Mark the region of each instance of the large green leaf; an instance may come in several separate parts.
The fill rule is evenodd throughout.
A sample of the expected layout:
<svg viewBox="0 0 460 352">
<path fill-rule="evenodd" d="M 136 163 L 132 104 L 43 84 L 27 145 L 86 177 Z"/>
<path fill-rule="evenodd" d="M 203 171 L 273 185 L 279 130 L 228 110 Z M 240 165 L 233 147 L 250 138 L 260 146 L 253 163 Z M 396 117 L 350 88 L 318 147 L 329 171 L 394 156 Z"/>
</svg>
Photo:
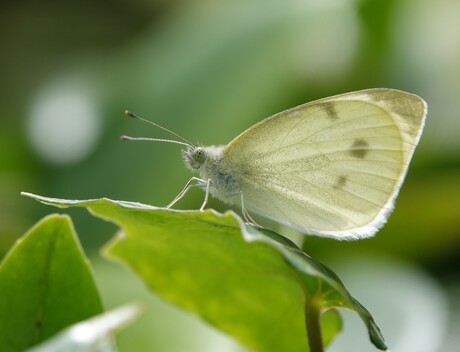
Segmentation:
<svg viewBox="0 0 460 352">
<path fill-rule="evenodd" d="M 352 298 L 336 275 L 328 268 L 308 256 L 289 241 L 273 232 L 256 230 L 244 224 L 240 218 L 232 212 L 221 214 L 211 210 L 203 211 L 177 211 L 130 202 L 102 199 L 81 201 L 48 198 L 25 193 L 25 195 L 45 203 L 61 207 L 74 206 L 85 207 L 95 215 L 119 225 L 123 229 L 105 249 L 106 255 L 124 263 L 137 273 L 152 290 L 166 299 L 200 316 L 207 321 L 238 339 L 241 343 L 257 351 L 309 351 L 321 351 L 321 332 L 326 345 L 341 329 L 341 322 L 334 308 L 341 307 L 355 310 L 361 317 L 368 328 L 371 339 L 377 348 L 386 349 L 382 335 L 368 311 Z"/>
<path fill-rule="evenodd" d="M 4 259 L 0 267 L 0 351 L 22 351 L 48 338 L 64 328 L 101 312 L 102 308 L 100 298 L 87 262 L 82 252 L 69 217 L 60 215 L 50 215 L 39 222 L 22 238 L 15 245 Z"/>
</svg>

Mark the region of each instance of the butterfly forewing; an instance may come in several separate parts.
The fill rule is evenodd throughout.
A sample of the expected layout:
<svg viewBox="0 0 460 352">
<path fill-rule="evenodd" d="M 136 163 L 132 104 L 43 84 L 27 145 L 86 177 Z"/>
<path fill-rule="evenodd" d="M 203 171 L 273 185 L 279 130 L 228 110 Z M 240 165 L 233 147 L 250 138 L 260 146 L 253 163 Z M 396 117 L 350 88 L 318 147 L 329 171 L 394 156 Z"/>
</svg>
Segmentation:
<svg viewBox="0 0 460 352">
<path fill-rule="evenodd" d="M 341 95 L 306 104 L 278 114 L 264 120 L 247 130 L 228 145 L 224 157 L 225 165 L 239 174 L 245 205 L 250 210 L 298 229 L 303 232 L 341 238 L 359 238 L 373 235 L 384 222 L 392 208 L 393 202 L 405 175 L 409 161 L 420 136 L 426 111 L 425 103 L 419 97 L 403 92 L 386 89 L 374 89 Z"/>
</svg>

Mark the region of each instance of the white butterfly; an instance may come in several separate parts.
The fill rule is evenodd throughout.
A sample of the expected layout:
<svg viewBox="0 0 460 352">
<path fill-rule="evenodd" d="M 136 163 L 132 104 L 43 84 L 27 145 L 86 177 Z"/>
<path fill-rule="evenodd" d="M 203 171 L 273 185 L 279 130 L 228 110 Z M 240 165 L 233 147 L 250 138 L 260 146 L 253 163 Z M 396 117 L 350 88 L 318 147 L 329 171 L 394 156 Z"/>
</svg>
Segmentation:
<svg viewBox="0 0 460 352">
<path fill-rule="evenodd" d="M 282 112 L 265 119 L 246 130 L 226 146 L 195 146 L 186 141 L 187 148 L 182 152 L 187 167 L 199 173 L 200 178 L 192 178 L 169 206 L 171 206 L 185 194 L 190 187 L 199 186 L 206 189 L 205 206 L 209 193 L 227 203 L 241 205 L 245 218 L 251 221 L 250 211 L 289 226 L 303 233 L 342 239 L 357 239 L 373 236 L 385 222 L 393 208 L 395 199 L 407 172 L 408 166 L 423 129 L 427 110 L 426 104 L 420 97 L 406 92 L 390 89 L 370 89 L 335 96 L 308 103 Z M 132 140 L 160 140 L 158 139 L 123 137 Z"/>
</svg>

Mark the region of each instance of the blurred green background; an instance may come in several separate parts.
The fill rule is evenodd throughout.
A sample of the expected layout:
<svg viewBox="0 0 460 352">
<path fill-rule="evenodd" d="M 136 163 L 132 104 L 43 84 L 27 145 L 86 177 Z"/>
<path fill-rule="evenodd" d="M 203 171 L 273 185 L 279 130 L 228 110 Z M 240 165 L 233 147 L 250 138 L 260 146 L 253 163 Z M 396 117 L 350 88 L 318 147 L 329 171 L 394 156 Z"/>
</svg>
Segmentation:
<svg viewBox="0 0 460 352">
<path fill-rule="evenodd" d="M 460 2 L 456 0 L 254 1 L 235 0 L 143 1 L 10 1 L 0 3 L 0 203 L 0 258 L 23 232 L 52 209 L 19 196 L 20 190 L 53 197 L 80 199 L 107 197 L 164 206 L 176 195 L 191 175 L 181 162 L 180 147 L 168 144 L 121 143 L 119 135 L 167 137 L 162 131 L 122 116 L 126 108 L 180 133 L 189 140 L 206 144 L 225 144 L 254 123 L 281 110 L 325 96 L 372 87 L 398 88 L 418 94 L 428 102 L 429 112 L 426 127 L 392 216 L 375 238 L 351 243 L 307 237 L 303 246 L 308 253 L 336 271 L 354 295 L 373 313 L 392 351 L 460 351 L 460 91 Z M 83 244 L 94 263 L 97 280 L 108 308 L 130 300 L 141 300 L 147 303 L 147 315 L 118 338 L 121 351 L 241 351 L 238 345 L 198 320 L 147 294 L 143 286 L 124 269 L 98 259 L 98 248 L 112 236 L 117 227 L 99 221 L 81 210 L 66 210 L 73 218 Z M 372 351 L 365 329 L 355 315 L 345 313 L 345 329 L 329 351 Z M 204 195 L 197 189 L 180 202 L 179 207 L 198 208 Z M 210 206 L 223 211 L 226 207 L 212 199 Z"/>
</svg>

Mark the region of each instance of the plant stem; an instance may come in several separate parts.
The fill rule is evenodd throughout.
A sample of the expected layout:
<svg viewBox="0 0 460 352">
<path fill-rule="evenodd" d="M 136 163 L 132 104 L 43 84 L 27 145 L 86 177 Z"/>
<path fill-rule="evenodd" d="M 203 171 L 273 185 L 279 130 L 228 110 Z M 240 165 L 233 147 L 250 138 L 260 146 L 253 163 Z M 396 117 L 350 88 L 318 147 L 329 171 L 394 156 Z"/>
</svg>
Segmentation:
<svg viewBox="0 0 460 352">
<path fill-rule="evenodd" d="M 309 347 L 311 352 L 324 352 L 320 323 L 320 311 L 315 303 L 313 298 L 313 300 L 307 300 L 305 310 L 305 314 L 307 334 Z"/>
</svg>

